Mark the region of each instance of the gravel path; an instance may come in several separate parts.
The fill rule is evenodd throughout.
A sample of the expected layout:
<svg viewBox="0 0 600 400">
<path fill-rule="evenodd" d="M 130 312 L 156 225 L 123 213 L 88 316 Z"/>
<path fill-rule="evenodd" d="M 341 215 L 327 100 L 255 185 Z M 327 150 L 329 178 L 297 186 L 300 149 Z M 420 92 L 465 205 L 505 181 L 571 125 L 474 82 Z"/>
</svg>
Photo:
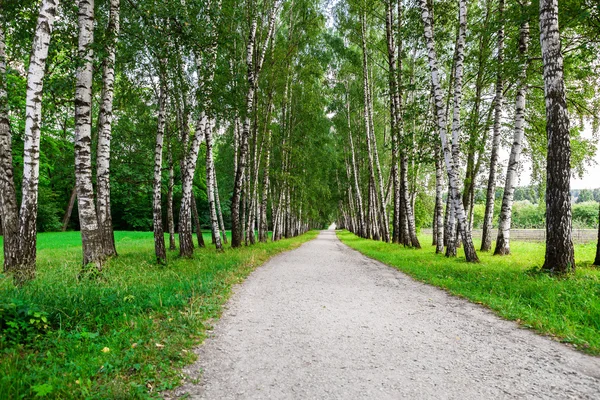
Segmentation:
<svg viewBox="0 0 600 400">
<path fill-rule="evenodd" d="M 202 376 L 198 385 L 187 383 L 173 394 L 195 399 L 486 399 L 494 398 L 567 399 L 600 399 L 600 359 L 581 354 L 564 345 L 519 328 L 515 323 L 501 320 L 486 309 L 449 295 L 441 290 L 415 281 L 398 271 L 366 257 L 342 244 L 332 231 L 324 231 L 314 240 L 293 251 L 277 256 L 253 273 L 244 284 L 237 288 L 213 334 L 198 350 L 199 361 L 185 372 L 193 376 Z"/>
</svg>

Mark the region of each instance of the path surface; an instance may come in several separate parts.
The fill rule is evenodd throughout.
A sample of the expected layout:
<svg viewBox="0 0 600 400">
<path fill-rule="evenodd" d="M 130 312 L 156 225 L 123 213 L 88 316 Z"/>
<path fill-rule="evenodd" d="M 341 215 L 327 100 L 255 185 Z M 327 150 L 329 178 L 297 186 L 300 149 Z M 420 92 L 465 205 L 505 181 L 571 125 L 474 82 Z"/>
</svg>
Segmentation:
<svg viewBox="0 0 600 400">
<path fill-rule="evenodd" d="M 583 355 L 561 344 L 519 328 L 515 323 L 501 320 L 485 309 L 449 295 L 439 289 L 420 283 L 393 269 L 363 256 L 340 242 L 333 231 L 325 231 L 316 239 L 293 251 L 277 256 L 254 272 L 236 291 L 211 337 L 198 349 L 199 361 L 185 372 L 194 375 L 204 370 L 199 385 L 188 384 L 177 390 L 176 395 L 188 394 L 191 399 L 488 399 L 506 398 L 600 399 L 600 359 Z"/>
</svg>

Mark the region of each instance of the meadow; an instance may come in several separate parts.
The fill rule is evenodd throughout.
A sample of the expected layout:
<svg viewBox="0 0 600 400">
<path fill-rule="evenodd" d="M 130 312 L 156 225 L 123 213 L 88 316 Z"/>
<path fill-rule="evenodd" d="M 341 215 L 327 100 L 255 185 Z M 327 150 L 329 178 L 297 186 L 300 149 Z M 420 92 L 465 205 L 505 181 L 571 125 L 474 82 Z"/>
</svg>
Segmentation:
<svg viewBox="0 0 600 400">
<path fill-rule="evenodd" d="M 196 250 L 192 259 L 180 259 L 177 252 L 169 252 L 169 264 L 161 267 L 155 263 L 152 233 L 134 232 L 116 232 L 118 257 L 108 261 L 99 276 L 78 281 L 77 277 L 81 267 L 81 240 L 78 232 L 44 233 L 38 235 L 38 271 L 36 279 L 22 288 L 15 288 L 9 276 L 0 274 L 0 399 L 38 398 L 135 399 L 158 397 L 160 392 L 174 387 L 181 379 L 180 368 L 196 359 L 191 349 L 203 341 L 214 319 L 218 318 L 234 284 L 241 282 L 251 271 L 277 253 L 292 249 L 316 236 L 316 232 L 310 232 L 300 237 L 233 250 L 227 246 L 223 253 L 217 253 L 210 244 L 210 234 L 204 235 L 208 248 Z"/>
</svg>

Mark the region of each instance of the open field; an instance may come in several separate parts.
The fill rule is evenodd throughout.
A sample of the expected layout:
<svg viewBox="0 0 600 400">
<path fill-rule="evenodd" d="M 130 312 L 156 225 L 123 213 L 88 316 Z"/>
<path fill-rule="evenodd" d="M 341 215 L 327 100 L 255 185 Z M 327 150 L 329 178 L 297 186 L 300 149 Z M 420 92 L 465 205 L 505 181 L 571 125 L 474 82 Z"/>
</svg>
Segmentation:
<svg viewBox="0 0 600 400">
<path fill-rule="evenodd" d="M 466 263 L 461 249 L 457 259 L 449 259 L 442 255 L 436 255 L 429 235 L 420 235 L 422 250 L 407 249 L 397 245 L 361 239 L 347 231 L 339 231 L 338 236 L 344 243 L 366 255 L 401 270 L 416 279 L 445 289 L 452 293 L 488 307 L 504 318 L 517 321 L 523 326 L 571 344 L 575 347 L 590 354 L 600 355 L 600 269 L 591 265 L 595 254 L 595 243 L 575 246 L 577 265 L 576 274 L 563 278 L 555 278 L 539 271 L 544 259 L 544 243 L 511 242 L 512 255 L 503 257 L 494 256 L 490 253 L 478 253 L 481 260 L 479 264 Z M 481 244 L 476 242 L 476 249 Z"/>
<path fill-rule="evenodd" d="M 316 236 L 315 231 L 298 238 L 233 250 L 228 248 L 220 255 L 212 248 L 197 250 L 192 260 L 179 259 L 176 252 L 169 252 L 169 265 L 160 268 L 154 262 L 152 233 L 130 232 L 116 232 L 118 257 L 108 262 L 102 275 L 92 280 L 77 281 L 81 258 L 80 237 L 78 232 L 40 234 L 38 242 L 38 278 L 21 289 L 15 288 L 7 276 L 0 277 L 0 317 L 12 327 L 3 331 L 0 337 L 0 399 L 32 398 L 37 395 L 52 398 L 141 398 L 156 397 L 158 392 L 172 387 L 180 380 L 179 369 L 195 359 L 189 350 L 203 340 L 211 319 L 218 317 L 233 285 L 243 279 L 255 268 L 275 254 L 294 248 Z M 210 244 L 210 235 L 205 235 L 205 241 Z"/>
</svg>

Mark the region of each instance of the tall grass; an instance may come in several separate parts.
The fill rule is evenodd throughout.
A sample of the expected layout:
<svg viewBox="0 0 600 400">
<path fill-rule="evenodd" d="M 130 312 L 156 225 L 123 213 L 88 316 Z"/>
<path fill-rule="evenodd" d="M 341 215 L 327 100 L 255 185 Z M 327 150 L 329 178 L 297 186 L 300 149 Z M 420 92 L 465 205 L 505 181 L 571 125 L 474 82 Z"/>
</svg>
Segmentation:
<svg viewBox="0 0 600 400">
<path fill-rule="evenodd" d="M 202 341 L 212 319 L 217 318 L 230 293 L 231 286 L 245 278 L 253 269 L 275 254 L 298 246 L 317 235 L 312 232 L 297 238 L 236 249 L 226 248 L 223 253 L 217 253 L 212 247 L 196 250 L 192 259 L 180 259 L 175 252 L 169 253 L 169 264 L 163 268 L 155 264 L 152 233 L 116 232 L 116 239 L 119 256 L 109 261 L 100 277 L 78 281 L 77 276 L 81 266 L 80 236 L 78 232 L 40 234 L 38 241 L 38 274 L 34 281 L 19 289 L 13 286 L 9 276 L 0 277 L 0 304 L 24 307 L 47 314 L 50 326 L 16 344 L 4 332 L 0 333 L 0 399 L 30 398 L 36 396 L 55 398 L 126 399 L 156 397 L 160 391 L 174 387 L 180 380 L 179 369 L 194 360 L 191 348 Z M 210 245 L 210 234 L 204 240 Z"/>
<path fill-rule="evenodd" d="M 421 281 L 443 288 L 452 293 L 488 307 L 504 318 L 518 321 L 521 325 L 568 343 L 590 354 L 600 355 L 600 270 L 591 265 L 595 255 L 595 244 L 575 245 L 577 268 L 575 274 L 562 278 L 554 277 L 539 271 L 544 259 L 544 243 L 511 242 L 512 255 L 502 257 L 480 252 L 481 263 L 477 264 L 466 263 L 464 257 L 451 259 L 435 254 L 433 247 L 427 246 L 420 250 L 409 249 L 393 244 L 361 239 L 346 231 L 338 232 L 338 237 L 349 246 L 372 258 L 379 260 L 404 272 Z M 420 243 L 430 243 L 431 237 L 421 236 Z"/>
</svg>

